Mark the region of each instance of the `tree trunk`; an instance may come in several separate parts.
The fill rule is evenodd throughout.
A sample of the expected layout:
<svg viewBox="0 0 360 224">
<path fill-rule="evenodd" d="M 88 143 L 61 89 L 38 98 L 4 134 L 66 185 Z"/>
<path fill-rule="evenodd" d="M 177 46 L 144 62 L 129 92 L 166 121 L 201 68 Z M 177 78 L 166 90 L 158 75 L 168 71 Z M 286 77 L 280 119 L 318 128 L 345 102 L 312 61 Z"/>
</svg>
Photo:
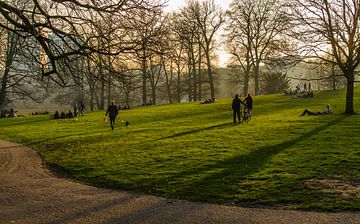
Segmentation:
<svg viewBox="0 0 360 224">
<path fill-rule="evenodd" d="M 156 105 L 156 86 L 153 86 L 152 89 L 152 105 Z"/>
<path fill-rule="evenodd" d="M 259 68 L 259 64 L 257 61 L 256 64 L 254 68 L 254 79 L 255 91 L 255 95 L 259 95 L 260 94 L 259 91 L 260 90 L 259 87 L 259 72 L 260 74 Z"/>
<path fill-rule="evenodd" d="M 100 100 L 100 108 L 98 109 L 103 110 L 105 109 L 105 84 L 106 86 L 105 80 L 106 82 L 104 75 L 102 73 L 102 69 L 100 69 L 101 73 L 100 75 L 101 79 Z"/>
<path fill-rule="evenodd" d="M 333 90 L 336 90 L 336 86 L 335 71 L 335 66 L 333 63 L 332 68 L 332 84 Z"/>
<path fill-rule="evenodd" d="M 0 110 L 1 110 L 5 109 L 7 105 L 6 98 L 7 83 L 9 71 L 9 66 L 6 66 L 3 77 L 2 78 L 1 82 L 0 97 Z"/>
<path fill-rule="evenodd" d="M 244 78 L 244 82 L 243 95 L 245 96 L 250 92 L 248 92 L 249 90 L 249 74 L 247 71 Z"/>
<path fill-rule="evenodd" d="M 181 101 L 181 85 L 180 87 L 181 83 L 181 75 L 180 66 L 178 62 L 177 65 L 177 100 L 179 104 Z"/>
<path fill-rule="evenodd" d="M 202 60 L 201 45 L 199 42 L 199 51 L 198 72 L 198 99 L 201 100 L 202 100 L 202 77 L 201 68 Z"/>
<path fill-rule="evenodd" d="M 211 100 L 213 98 L 215 98 L 215 94 L 214 83 L 212 72 L 211 65 L 210 53 L 210 49 L 208 48 L 205 53 L 206 54 L 207 66 L 207 71 L 209 80 L 211 96 Z"/>
<path fill-rule="evenodd" d="M 147 103 L 147 80 L 146 63 L 146 59 L 144 55 L 144 58 L 142 60 L 142 89 L 143 101 L 143 105 L 146 105 Z"/>
<path fill-rule="evenodd" d="M 193 97 L 194 101 L 197 101 L 197 81 L 196 66 L 195 57 L 194 50 L 192 50 L 191 57 L 192 61 L 192 65 L 193 81 Z"/>
<path fill-rule="evenodd" d="M 347 82 L 346 97 L 346 107 L 345 114 L 354 114 L 353 97 L 354 99 L 354 73 L 353 71 L 349 71 L 347 75 L 346 73 Z"/>
<path fill-rule="evenodd" d="M 6 107 L 6 89 L 5 89 L 2 87 L 0 91 L 0 111 L 4 110 Z"/>
<path fill-rule="evenodd" d="M 192 100 L 192 76 L 191 78 L 192 73 L 191 68 L 192 70 L 191 61 L 191 57 L 190 59 L 191 52 L 189 52 L 188 57 L 188 98 L 190 99 L 188 99 L 190 103 Z"/>
<path fill-rule="evenodd" d="M 112 89 L 111 86 L 111 82 L 112 84 L 111 79 L 111 72 L 109 71 L 107 82 L 107 98 L 108 104 L 109 106 L 112 100 L 111 89 Z"/>
</svg>

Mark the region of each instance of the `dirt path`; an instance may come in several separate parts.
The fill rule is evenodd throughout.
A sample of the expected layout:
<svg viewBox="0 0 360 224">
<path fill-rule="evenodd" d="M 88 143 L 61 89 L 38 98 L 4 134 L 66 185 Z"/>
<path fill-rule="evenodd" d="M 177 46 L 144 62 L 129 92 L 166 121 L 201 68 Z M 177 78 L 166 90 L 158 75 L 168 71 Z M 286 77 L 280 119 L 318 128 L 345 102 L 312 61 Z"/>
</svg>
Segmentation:
<svg viewBox="0 0 360 224">
<path fill-rule="evenodd" d="M 244 208 L 225 206 L 166 199 L 128 192 L 104 189 L 89 186 L 64 178 L 55 177 L 45 169 L 38 154 L 29 148 L 13 143 L 0 140 L 0 223 L 19 223 L 24 224 L 29 223 L 33 224 L 38 223 L 58 224 L 69 223 L 101 223 L 105 224 L 118 223 L 202 223 L 221 223 L 244 224 L 262 223 L 269 224 L 279 224 L 283 223 L 300 224 L 325 223 L 323 224 L 341 223 L 345 224 L 360 223 L 360 213 L 325 213 Z"/>
</svg>

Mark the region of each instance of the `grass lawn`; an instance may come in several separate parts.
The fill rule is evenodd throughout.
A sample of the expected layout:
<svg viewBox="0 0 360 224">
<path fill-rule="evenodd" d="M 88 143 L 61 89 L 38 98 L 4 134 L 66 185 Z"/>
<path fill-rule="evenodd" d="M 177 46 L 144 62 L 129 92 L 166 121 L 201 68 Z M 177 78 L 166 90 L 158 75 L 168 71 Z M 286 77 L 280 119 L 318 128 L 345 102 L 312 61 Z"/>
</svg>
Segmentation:
<svg viewBox="0 0 360 224">
<path fill-rule="evenodd" d="M 272 207 L 290 209 L 333 210 L 360 210 L 360 115 L 346 116 L 342 114 L 345 107 L 345 90 L 317 92 L 313 99 L 291 99 L 287 96 L 271 95 L 254 98 L 254 107 L 252 120 L 248 124 L 232 125 L 231 99 L 221 100 L 213 104 L 188 103 L 138 108 L 121 112 L 115 130 L 111 131 L 108 123 L 103 122 L 104 112 L 87 113 L 84 117 L 62 120 L 52 120 L 47 116 L 36 116 L 24 118 L 0 119 L 0 138 L 10 140 L 30 146 L 42 154 L 46 163 L 60 168 L 68 172 L 75 178 L 101 186 L 137 191 L 167 197 L 215 203 L 254 207 Z M 334 114 L 320 116 L 299 116 L 305 108 L 316 111 L 323 110 L 327 104 L 334 105 Z M 360 89 L 356 89 L 354 104 L 360 113 Z M 131 121 L 131 127 L 127 129 L 122 121 Z"/>
</svg>

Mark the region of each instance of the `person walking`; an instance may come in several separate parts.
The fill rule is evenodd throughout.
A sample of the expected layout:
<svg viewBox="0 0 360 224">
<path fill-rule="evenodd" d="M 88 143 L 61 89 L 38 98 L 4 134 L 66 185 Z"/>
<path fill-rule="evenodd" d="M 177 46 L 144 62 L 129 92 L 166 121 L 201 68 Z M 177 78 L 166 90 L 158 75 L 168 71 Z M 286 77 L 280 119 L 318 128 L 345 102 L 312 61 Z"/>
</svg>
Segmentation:
<svg viewBox="0 0 360 224">
<path fill-rule="evenodd" d="M 242 121 L 241 120 L 240 117 L 241 119 L 240 110 L 241 104 L 242 102 L 239 97 L 237 93 L 235 96 L 235 97 L 232 102 L 232 107 L 233 113 L 234 125 L 236 122 L 236 117 L 238 118 L 238 122 Z"/>
<path fill-rule="evenodd" d="M 118 109 L 114 102 L 112 101 L 107 110 L 105 116 L 109 116 L 111 129 L 114 130 L 115 122 L 115 120 L 118 114 Z"/>
</svg>

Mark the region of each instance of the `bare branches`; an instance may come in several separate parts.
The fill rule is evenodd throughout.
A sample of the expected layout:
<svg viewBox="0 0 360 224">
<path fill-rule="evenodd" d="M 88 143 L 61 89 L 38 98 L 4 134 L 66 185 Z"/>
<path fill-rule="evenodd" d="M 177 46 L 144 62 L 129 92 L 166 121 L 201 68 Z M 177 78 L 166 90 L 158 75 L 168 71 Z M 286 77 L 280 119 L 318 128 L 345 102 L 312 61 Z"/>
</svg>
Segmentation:
<svg viewBox="0 0 360 224">
<path fill-rule="evenodd" d="M 35 38 L 40 45 L 42 51 L 47 55 L 48 61 L 47 66 L 43 70 L 43 75 L 48 76 L 55 73 L 58 73 L 57 62 L 61 60 L 68 59 L 73 55 L 87 55 L 96 52 L 102 54 L 108 54 L 115 55 L 134 48 L 134 44 L 123 42 L 111 42 L 109 46 L 103 46 L 103 48 L 95 47 L 94 44 L 102 34 L 97 27 L 101 30 L 101 26 L 110 24 L 114 21 L 109 21 L 110 15 L 119 21 L 127 21 L 136 11 L 148 11 L 160 8 L 162 4 L 160 1 L 152 0 L 145 1 L 141 0 L 119 1 L 105 0 L 98 1 L 88 0 L 79 1 L 75 0 L 56 0 L 46 1 L 42 0 L 20 1 L 11 1 L 0 1 L 0 18 L 5 22 L 0 22 L 0 26 L 11 31 L 16 33 L 21 36 L 31 36 Z M 120 30 L 126 30 L 125 22 L 120 25 L 113 28 L 113 34 L 118 35 Z M 125 37 L 121 33 L 119 37 Z"/>
</svg>

